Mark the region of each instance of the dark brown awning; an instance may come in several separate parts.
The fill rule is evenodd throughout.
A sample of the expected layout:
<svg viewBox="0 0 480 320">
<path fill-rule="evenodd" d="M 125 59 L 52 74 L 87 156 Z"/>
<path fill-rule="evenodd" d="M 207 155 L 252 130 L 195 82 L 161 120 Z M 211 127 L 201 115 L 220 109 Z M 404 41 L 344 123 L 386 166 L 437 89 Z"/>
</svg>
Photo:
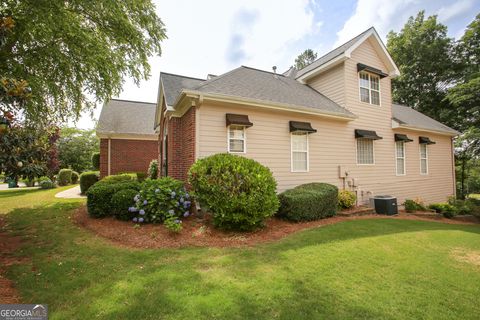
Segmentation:
<svg viewBox="0 0 480 320">
<path fill-rule="evenodd" d="M 239 125 L 247 127 L 250 127 L 254 124 L 249 121 L 248 115 L 232 114 L 227 113 L 226 116 L 226 126 L 233 125 Z"/>
<path fill-rule="evenodd" d="M 383 139 L 383 138 L 377 135 L 375 131 L 364 130 L 360 129 L 355 129 L 355 138 L 362 138 L 376 140 Z"/>
<path fill-rule="evenodd" d="M 409 138 L 408 137 L 407 135 L 403 134 L 396 134 L 394 135 L 395 139 L 396 142 L 400 141 L 405 142 L 412 142 L 413 140 Z"/>
<path fill-rule="evenodd" d="M 290 128 L 290 132 L 293 132 L 300 131 L 312 133 L 317 132 L 317 130 L 313 128 L 309 122 L 302 122 L 294 121 L 290 121 L 289 124 Z"/>
<path fill-rule="evenodd" d="M 357 66 L 357 70 L 358 72 L 363 71 L 365 71 L 379 75 L 381 79 L 382 78 L 386 77 L 389 75 L 378 69 L 366 65 L 364 64 L 358 63 Z"/>
<path fill-rule="evenodd" d="M 424 144 L 431 145 L 429 144 L 434 144 L 437 142 L 431 141 L 428 137 L 424 137 L 420 136 L 419 139 L 419 144 Z"/>
</svg>

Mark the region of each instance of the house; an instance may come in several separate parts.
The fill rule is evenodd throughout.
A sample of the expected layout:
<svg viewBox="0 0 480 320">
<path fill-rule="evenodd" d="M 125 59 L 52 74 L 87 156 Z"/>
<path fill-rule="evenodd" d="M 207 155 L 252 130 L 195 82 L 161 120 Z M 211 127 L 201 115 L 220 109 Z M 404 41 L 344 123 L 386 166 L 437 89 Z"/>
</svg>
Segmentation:
<svg viewBox="0 0 480 320">
<path fill-rule="evenodd" d="M 156 108 L 156 104 L 152 103 L 139 102 L 113 99 L 103 106 L 96 129 L 96 133 L 100 140 L 100 173 L 101 177 L 113 174 L 132 172 L 147 172 L 150 162 L 154 159 L 158 159 L 159 155 L 158 135 L 153 128 L 153 120 L 155 116 Z"/>
<path fill-rule="evenodd" d="M 218 76 L 208 75 L 207 80 L 166 73 L 160 75 L 158 99 L 154 119 L 154 128 L 159 138 L 161 174 L 183 180 L 187 179 L 188 170 L 195 160 L 217 153 L 226 152 L 252 158 L 269 167 L 277 181 L 279 192 L 307 182 L 325 182 L 356 191 L 360 202 L 366 203 L 373 195 L 390 194 L 400 199 L 421 197 L 427 202 L 445 201 L 447 197 L 455 193 L 453 138 L 458 132 L 406 106 L 392 103 L 391 79 L 399 75 L 399 71 L 373 27 L 300 70 L 291 69 L 282 74 L 242 66 Z M 116 167 L 112 159 L 110 167 Z"/>
</svg>

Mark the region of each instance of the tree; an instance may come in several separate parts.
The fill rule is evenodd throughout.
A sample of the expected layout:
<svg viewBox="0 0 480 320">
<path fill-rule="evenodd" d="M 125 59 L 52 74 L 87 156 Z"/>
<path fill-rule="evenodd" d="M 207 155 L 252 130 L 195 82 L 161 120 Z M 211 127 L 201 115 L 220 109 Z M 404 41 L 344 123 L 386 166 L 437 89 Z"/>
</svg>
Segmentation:
<svg viewBox="0 0 480 320">
<path fill-rule="evenodd" d="M 82 111 L 91 110 L 96 102 L 103 102 L 120 92 L 124 77 L 132 77 L 136 82 L 149 77 L 150 67 L 147 60 L 149 56 L 161 53 L 160 42 L 166 38 L 164 25 L 155 12 L 155 7 L 151 0 L 132 0 L 128 1 L 106 0 L 101 1 L 81 0 L 69 1 L 47 0 L 3 0 L 0 5 L 0 73 L 4 78 L 25 81 L 31 91 L 31 98 L 23 105 L 16 104 L 0 105 L 0 111 L 11 111 L 18 119 L 21 115 L 26 119 L 39 121 L 50 120 L 55 121 L 78 117 Z"/>
<path fill-rule="evenodd" d="M 480 159 L 480 128 L 471 127 L 458 138 L 456 142 L 455 151 L 456 157 L 457 171 L 459 174 L 460 183 L 458 195 L 459 197 L 463 198 L 466 196 L 467 192 L 465 185 L 465 183 L 469 176 L 469 172 L 472 168 L 472 164 L 476 164 L 477 160 Z"/>
<path fill-rule="evenodd" d="M 311 49 L 307 49 L 302 53 L 295 59 L 295 63 L 294 67 L 298 70 L 302 69 L 313 62 L 317 59 L 317 53 L 315 52 Z"/>
<path fill-rule="evenodd" d="M 60 168 L 70 168 L 80 173 L 84 171 L 92 169 L 92 161 L 91 161 L 93 154 L 99 151 L 99 141 L 95 134 L 95 130 L 85 130 L 74 128 L 63 128 L 60 132 L 60 137 L 57 142 L 59 162 L 60 162 Z"/>
<path fill-rule="evenodd" d="M 394 101 L 411 106 L 421 112 L 455 127 L 457 123 L 452 121 L 450 104 L 445 98 L 448 88 L 455 83 L 458 72 L 458 66 L 452 57 L 454 46 L 453 40 L 447 36 L 447 27 L 437 21 L 436 15 L 425 18 L 425 14 L 422 10 L 414 17 L 410 17 L 407 22 L 399 33 L 391 31 L 387 37 L 387 45 L 389 52 L 399 68 L 401 75 L 392 81 L 393 97 Z"/>
</svg>

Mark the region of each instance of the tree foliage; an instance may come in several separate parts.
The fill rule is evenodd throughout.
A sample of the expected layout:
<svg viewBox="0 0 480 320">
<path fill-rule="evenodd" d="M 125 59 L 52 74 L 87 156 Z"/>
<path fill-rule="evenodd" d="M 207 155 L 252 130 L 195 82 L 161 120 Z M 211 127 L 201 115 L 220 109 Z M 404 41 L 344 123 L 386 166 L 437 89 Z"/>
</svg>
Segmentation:
<svg viewBox="0 0 480 320">
<path fill-rule="evenodd" d="M 0 73 L 4 78 L 11 79 L 28 85 L 31 90 L 31 97 L 25 105 L 9 104 L 7 110 L 30 119 L 39 121 L 44 119 L 63 120 L 69 117 L 78 117 L 81 111 L 90 110 L 96 102 L 103 102 L 120 92 L 124 77 L 131 77 L 137 82 L 148 77 L 150 69 L 147 57 L 161 53 L 161 41 L 166 38 L 164 25 L 155 12 L 155 7 L 151 0 L 129 0 L 125 1 L 109 0 L 98 1 L 82 0 L 5 0 L 0 3 L 0 41 Z M 0 111 L 6 111 L 6 107 L 2 103 Z"/>
<path fill-rule="evenodd" d="M 295 63 L 294 67 L 298 70 L 302 69 L 306 66 L 310 64 L 317 59 L 317 53 L 315 52 L 311 49 L 307 49 L 302 53 L 295 59 Z"/>
<path fill-rule="evenodd" d="M 457 75 L 458 67 L 452 56 L 455 41 L 447 36 L 447 27 L 437 21 L 436 15 L 425 18 L 425 12 L 421 11 L 414 17 L 410 17 L 400 32 L 390 32 L 387 37 L 387 45 L 389 52 L 399 68 L 401 75 L 392 81 L 393 95 L 394 101 L 411 106 L 423 113 L 454 126 L 448 113 L 450 109 L 449 102 L 445 100 L 447 88 L 454 84 Z"/>
<path fill-rule="evenodd" d="M 93 168 L 92 159 L 93 154 L 99 151 L 99 140 L 96 136 L 94 130 L 85 130 L 74 128 L 62 128 L 60 132 L 60 137 L 57 143 L 59 161 L 60 163 L 60 168 L 70 168 L 80 173 Z"/>
</svg>

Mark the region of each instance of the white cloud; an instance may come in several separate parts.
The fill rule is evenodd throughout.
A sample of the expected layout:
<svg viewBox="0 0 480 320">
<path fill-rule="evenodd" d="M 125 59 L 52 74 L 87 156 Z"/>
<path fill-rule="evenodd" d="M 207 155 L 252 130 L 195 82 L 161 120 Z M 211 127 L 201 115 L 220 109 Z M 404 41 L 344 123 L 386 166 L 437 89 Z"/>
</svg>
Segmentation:
<svg viewBox="0 0 480 320">
<path fill-rule="evenodd" d="M 404 24 L 408 17 L 417 13 L 421 9 L 414 9 L 419 2 L 415 0 L 359 0 L 354 13 L 345 23 L 343 27 L 337 34 L 337 40 L 334 46 L 338 46 L 371 27 L 374 26 L 379 34 L 384 40 L 387 33 L 393 29 L 397 30 L 400 26 Z"/>
<path fill-rule="evenodd" d="M 439 20 L 443 21 L 441 22 L 446 22 L 469 11 L 473 6 L 474 4 L 474 0 L 464 0 L 460 1 L 456 1 L 453 3 L 449 5 L 443 6 L 437 12 Z"/>
<path fill-rule="evenodd" d="M 162 45 L 162 57 L 154 57 L 150 59 L 152 70 L 151 78 L 147 81 L 142 81 L 139 88 L 131 81 L 126 82 L 119 98 L 152 102 L 156 100 L 158 81 L 160 71 L 176 73 L 197 77 L 206 77 L 207 73 L 221 74 L 241 64 L 270 70 L 273 65 L 281 67 L 287 66 L 293 53 L 291 44 L 319 28 L 321 24 L 315 22 L 311 4 L 308 0 L 295 1 L 259 0 L 215 0 L 207 1 L 185 0 L 155 0 L 158 14 L 166 25 L 168 38 Z M 82 127 L 92 127 L 91 120 L 84 116 L 78 125 Z M 100 110 L 96 110 L 95 114 L 97 118 Z M 233 55 L 235 59 L 229 59 Z"/>
</svg>

